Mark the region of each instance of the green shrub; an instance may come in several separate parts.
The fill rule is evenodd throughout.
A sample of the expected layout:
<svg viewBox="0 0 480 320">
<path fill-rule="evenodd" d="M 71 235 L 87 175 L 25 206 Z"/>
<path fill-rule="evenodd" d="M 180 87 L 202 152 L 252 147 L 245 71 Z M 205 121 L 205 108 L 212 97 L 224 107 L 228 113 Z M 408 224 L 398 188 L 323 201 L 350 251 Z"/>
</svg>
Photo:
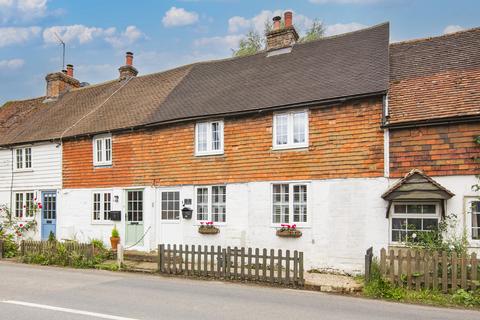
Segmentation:
<svg viewBox="0 0 480 320">
<path fill-rule="evenodd" d="M 15 241 L 13 234 L 4 234 L 3 231 L 0 231 L 0 238 L 3 242 L 3 257 L 6 258 L 11 258 L 16 256 L 18 252 L 18 245 Z"/>
<path fill-rule="evenodd" d="M 112 228 L 111 237 L 114 238 L 119 238 L 119 233 L 115 225 L 113 229 Z"/>
</svg>

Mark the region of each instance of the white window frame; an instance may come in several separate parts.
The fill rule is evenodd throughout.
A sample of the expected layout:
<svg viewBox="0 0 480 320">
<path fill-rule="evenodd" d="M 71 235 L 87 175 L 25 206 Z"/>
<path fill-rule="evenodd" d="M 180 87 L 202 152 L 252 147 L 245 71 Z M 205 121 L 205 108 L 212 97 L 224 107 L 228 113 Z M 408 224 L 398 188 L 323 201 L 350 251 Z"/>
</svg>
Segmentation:
<svg viewBox="0 0 480 320">
<path fill-rule="evenodd" d="M 480 202 L 480 198 L 477 196 L 467 196 L 469 197 L 465 197 L 465 208 L 464 210 L 465 214 L 464 216 L 466 221 L 465 225 L 467 229 L 467 235 L 469 242 L 472 247 L 480 247 L 480 239 L 473 239 L 472 236 L 472 215 L 474 214 L 472 211 L 472 202 Z"/>
<path fill-rule="evenodd" d="M 220 155 L 224 153 L 224 120 L 214 120 L 212 121 L 207 121 L 199 122 L 195 124 L 195 137 L 194 141 L 195 145 L 195 156 L 216 155 Z M 207 150 L 203 151 L 199 151 L 199 126 L 206 123 L 207 127 Z M 219 126 L 220 142 L 220 146 L 219 150 L 213 150 L 212 145 L 212 125 L 217 122 Z"/>
<path fill-rule="evenodd" d="M 392 234 L 393 220 L 394 218 L 405 219 L 437 219 L 439 225 L 442 219 L 440 213 L 441 207 L 441 203 L 437 201 L 393 201 L 390 208 L 389 217 L 389 243 L 397 245 L 401 245 L 406 242 L 392 241 Z M 425 214 L 421 213 L 417 214 L 409 213 L 395 213 L 394 209 L 396 205 L 435 205 L 435 209 L 436 213 L 434 214 Z M 408 224 L 406 230 L 408 235 Z"/>
<path fill-rule="evenodd" d="M 22 221 L 26 221 L 33 220 L 35 216 L 27 216 L 27 194 L 31 194 L 34 196 L 31 200 L 34 204 L 38 202 L 34 199 L 38 198 L 35 191 L 15 191 L 13 195 L 13 216 L 17 218 Z M 21 205 L 22 215 L 20 218 L 17 214 L 17 197 L 18 193 L 22 195 L 22 203 Z"/>
<path fill-rule="evenodd" d="M 112 209 L 114 201 L 113 198 L 113 192 L 110 190 L 94 190 L 96 191 L 92 191 L 91 200 L 92 198 L 92 204 L 91 209 L 92 207 L 91 216 L 91 223 L 94 224 L 111 224 L 115 223 L 113 221 L 109 219 L 105 219 L 105 195 L 108 194 L 110 195 L 110 212 L 115 210 Z M 99 215 L 100 219 L 95 219 L 95 197 L 96 193 L 100 195 L 100 208 Z"/>
<path fill-rule="evenodd" d="M 311 207 L 311 194 L 311 186 L 310 182 L 300 181 L 290 182 L 292 181 L 283 182 L 277 182 L 271 183 L 269 196 L 270 198 L 270 209 L 269 213 L 271 226 L 275 228 L 279 228 L 283 224 L 287 224 L 291 225 L 295 224 L 297 228 L 310 228 L 312 221 L 313 217 Z M 289 223 L 285 222 L 277 223 L 273 221 L 274 201 L 273 197 L 274 189 L 274 185 L 289 185 Z M 306 186 L 307 200 L 306 204 L 307 214 L 307 222 L 294 222 L 294 186 Z"/>
<path fill-rule="evenodd" d="M 182 219 L 182 195 L 179 189 L 159 189 L 159 206 L 160 208 L 159 217 L 162 224 L 179 224 Z M 163 194 L 164 192 L 169 193 L 174 192 L 178 192 L 179 196 L 179 219 L 163 219 Z"/>
<path fill-rule="evenodd" d="M 206 222 L 213 221 L 213 204 L 212 197 L 213 199 L 212 187 L 225 187 L 225 222 L 215 222 L 214 220 L 214 225 L 226 225 L 228 221 L 228 214 L 227 199 L 228 189 L 227 185 L 221 184 L 216 184 L 214 185 L 208 185 L 196 186 L 194 190 L 195 208 L 194 213 L 195 211 L 195 219 L 198 225 L 202 222 Z M 207 220 L 202 220 L 198 219 L 198 205 L 197 190 L 205 187 L 208 191 L 207 202 L 208 213 L 207 211 Z"/>
<path fill-rule="evenodd" d="M 27 147 L 22 147 L 13 149 L 14 154 L 13 159 L 14 162 L 13 167 L 15 172 L 18 172 L 33 171 L 33 148 L 30 146 L 25 146 Z M 27 150 L 29 150 L 29 154 L 30 160 L 28 163 L 26 158 Z M 21 161 L 19 164 L 17 152 L 18 153 L 19 151 L 21 155 Z M 19 169 L 19 165 L 20 163 L 21 167 Z M 28 168 L 27 164 L 29 164 Z"/>
<path fill-rule="evenodd" d="M 93 162 L 94 166 L 108 166 L 112 165 L 113 153 L 113 141 L 112 137 L 109 133 L 108 135 L 99 135 L 94 137 L 92 141 L 93 145 Z M 102 146 L 102 150 L 100 152 L 101 159 L 99 159 L 98 154 L 98 141 L 101 141 Z M 110 147 L 109 154 L 111 159 L 107 160 L 106 161 L 108 152 L 106 148 L 107 141 L 109 141 Z"/>
<path fill-rule="evenodd" d="M 284 112 L 277 112 L 273 114 L 272 147 L 273 150 L 294 149 L 299 148 L 307 148 L 309 145 L 309 112 L 306 108 L 301 110 L 299 110 Z M 306 123 L 304 124 L 305 128 L 305 141 L 300 143 L 296 143 L 293 141 L 294 137 L 294 114 L 305 113 L 306 117 L 305 118 Z M 287 144 L 277 144 L 277 118 L 280 116 L 286 116 L 288 117 L 287 122 Z"/>
</svg>

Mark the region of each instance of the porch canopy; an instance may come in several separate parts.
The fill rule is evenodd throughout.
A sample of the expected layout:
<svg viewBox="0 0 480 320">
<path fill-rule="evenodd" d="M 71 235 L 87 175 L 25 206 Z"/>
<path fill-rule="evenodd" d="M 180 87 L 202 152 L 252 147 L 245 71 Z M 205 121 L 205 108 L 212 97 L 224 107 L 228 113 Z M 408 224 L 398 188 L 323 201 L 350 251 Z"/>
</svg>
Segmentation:
<svg viewBox="0 0 480 320">
<path fill-rule="evenodd" d="M 391 205 L 393 201 L 440 201 L 442 209 L 442 217 L 445 217 L 445 207 L 444 202 L 455 195 L 450 191 L 428 176 L 422 171 L 418 169 L 414 169 L 394 185 L 382 195 L 382 198 L 390 202 L 387 209 L 386 216 L 388 218 Z"/>
</svg>

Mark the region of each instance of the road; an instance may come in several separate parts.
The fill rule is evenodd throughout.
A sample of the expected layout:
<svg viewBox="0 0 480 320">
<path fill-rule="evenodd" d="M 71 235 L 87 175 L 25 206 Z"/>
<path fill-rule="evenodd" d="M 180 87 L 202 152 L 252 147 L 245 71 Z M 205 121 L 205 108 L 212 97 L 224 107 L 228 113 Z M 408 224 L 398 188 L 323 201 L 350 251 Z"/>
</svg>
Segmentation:
<svg viewBox="0 0 480 320">
<path fill-rule="evenodd" d="M 17 320 L 36 319 L 106 319 L 121 320 L 144 319 L 276 319 L 354 319 L 358 320 L 367 319 L 411 320 L 446 319 L 480 319 L 480 312 L 407 305 L 352 297 L 331 295 L 314 292 L 209 281 L 203 281 L 173 278 L 166 278 L 158 276 L 90 270 L 78 270 L 17 264 L 0 261 L 0 320 L 13 319 Z"/>
</svg>

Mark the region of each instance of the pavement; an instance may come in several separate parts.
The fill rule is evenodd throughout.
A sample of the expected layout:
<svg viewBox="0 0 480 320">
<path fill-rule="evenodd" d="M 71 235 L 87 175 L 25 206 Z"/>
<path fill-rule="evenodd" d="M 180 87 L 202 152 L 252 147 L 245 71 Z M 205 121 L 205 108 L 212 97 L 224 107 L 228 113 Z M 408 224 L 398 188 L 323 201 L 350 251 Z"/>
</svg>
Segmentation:
<svg viewBox="0 0 480 320">
<path fill-rule="evenodd" d="M 121 320 L 144 319 L 257 319 L 267 320 L 274 319 L 347 319 L 365 320 L 388 319 L 397 320 L 434 319 L 457 320 L 480 319 L 480 312 L 465 310 L 429 307 L 386 302 L 346 296 L 333 295 L 317 292 L 212 281 L 205 281 L 164 277 L 155 275 L 112 272 L 97 270 L 80 270 L 19 264 L 8 262 L 0 262 L 0 320 L 53 319 L 106 319 Z"/>
</svg>

